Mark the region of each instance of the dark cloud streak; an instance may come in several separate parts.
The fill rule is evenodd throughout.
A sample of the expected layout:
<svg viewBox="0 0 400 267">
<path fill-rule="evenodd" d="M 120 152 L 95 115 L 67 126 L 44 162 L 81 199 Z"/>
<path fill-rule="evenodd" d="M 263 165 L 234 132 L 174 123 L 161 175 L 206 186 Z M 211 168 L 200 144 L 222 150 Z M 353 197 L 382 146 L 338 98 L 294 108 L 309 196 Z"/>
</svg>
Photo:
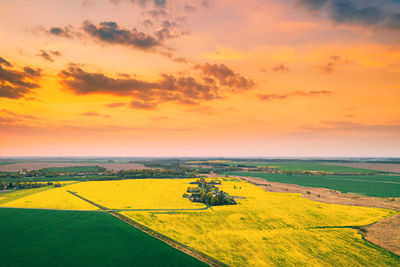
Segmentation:
<svg viewBox="0 0 400 267">
<path fill-rule="evenodd" d="M 361 1 L 351 0 L 296 0 L 297 5 L 301 6 L 308 10 L 313 12 L 318 11 L 322 12 L 328 16 L 328 18 L 336 23 L 342 24 L 359 25 L 367 27 L 375 27 L 383 29 L 396 30 L 396 31 L 400 30 L 400 13 L 397 11 L 389 11 L 385 9 L 380 5 L 367 5 Z M 377 4 L 380 1 L 376 1 Z"/>
</svg>

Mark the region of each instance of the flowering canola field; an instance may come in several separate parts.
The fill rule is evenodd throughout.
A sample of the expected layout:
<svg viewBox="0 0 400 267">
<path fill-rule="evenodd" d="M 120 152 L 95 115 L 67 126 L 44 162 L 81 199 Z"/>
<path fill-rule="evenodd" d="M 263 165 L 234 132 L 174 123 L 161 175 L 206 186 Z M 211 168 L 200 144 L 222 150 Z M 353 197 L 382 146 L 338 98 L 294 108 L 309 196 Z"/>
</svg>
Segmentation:
<svg viewBox="0 0 400 267">
<path fill-rule="evenodd" d="M 269 266 L 273 265 L 336 266 L 400 266 L 400 258 L 363 240 L 360 234 L 349 228 L 339 228 L 345 226 L 366 225 L 394 214 L 396 212 L 382 209 L 328 204 L 316 202 L 302 198 L 300 194 L 268 192 L 251 184 L 237 180 L 223 181 L 221 189 L 227 192 L 231 195 L 245 197 L 245 199 L 238 199 L 238 205 L 230 206 L 217 206 L 208 210 L 192 212 L 159 213 L 147 212 L 123 212 L 123 214 L 151 228 L 233 266 Z"/>
<path fill-rule="evenodd" d="M 98 209 L 98 208 L 74 196 L 67 192 L 72 184 L 57 188 L 51 187 L 49 188 L 45 187 L 32 189 L 22 190 L 17 190 L 9 194 L 17 195 L 17 197 L 8 196 L 0 202 L 0 207 L 28 208 L 55 209 L 78 210 L 94 210 Z M 67 182 L 63 184 L 69 184 Z"/>
<path fill-rule="evenodd" d="M 94 206 L 67 192 L 69 190 L 77 193 L 85 198 L 112 209 L 181 209 L 177 211 L 124 211 L 123 214 L 151 228 L 232 266 L 272 266 L 276 265 L 329 266 L 400 266 L 400 258 L 363 240 L 357 231 L 347 227 L 366 225 L 395 214 L 395 211 L 373 208 L 338 205 L 321 203 L 302 198 L 300 194 L 268 192 L 251 184 L 237 179 L 221 178 L 222 182 L 221 189 L 233 196 L 245 197 L 237 200 L 238 204 L 229 206 L 216 206 L 206 210 L 187 210 L 203 208 L 203 204 L 191 202 L 182 196 L 193 179 L 146 179 L 111 181 L 93 181 L 69 184 L 58 188 L 42 188 L 17 191 L 0 195 L 0 207 L 60 209 L 83 210 L 98 210 Z"/>
<path fill-rule="evenodd" d="M 111 209 L 193 209 L 204 208 L 206 205 L 199 203 L 194 203 L 182 196 L 193 179 L 133 179 L 131 180 L 105 181 L 93 181 L 70 184 L 59 188 L 53 188 L 23 197 L 17 199 L 12 201 L 0 202 L 0 207 L 34 208 L 57 209 L 80 210 L 96 210 L 98 208 L 78 198 L 67 192 L 67 190 L 77 193 L 87 199 Z M 28 190 L 19 190 L 21 193 Z"/>
<path fill-rule="evenodd" d="M 200 203 L 194 203 L 187 199 L 181 196 L 185 193 L 188 186 L 190 186 L 189 182 L 194 181 L 194 179 L 132 179 L 130 180 L 106 181 L 93 181 L 75 184 L 67 187 L 69 190 L 76 192 L 81 196 L 111 209 L 194 209 L 206 207 Z"/>
</svg>

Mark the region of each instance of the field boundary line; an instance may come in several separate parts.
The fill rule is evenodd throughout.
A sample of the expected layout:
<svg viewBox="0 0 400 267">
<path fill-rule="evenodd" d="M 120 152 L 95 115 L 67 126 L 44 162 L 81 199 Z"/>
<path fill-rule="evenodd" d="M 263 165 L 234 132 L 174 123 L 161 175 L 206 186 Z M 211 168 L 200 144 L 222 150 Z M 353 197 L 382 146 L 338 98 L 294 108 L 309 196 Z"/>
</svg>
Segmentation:
<svg viewBox="0 0 400 267">
<path fill-rule="evenodd" d="M 155 238 L 176 249 L 181 251 L 186 254 L 191 256 L 211 266 L 230 266 L 206 254 L 184 244 L 167 236 L 152 229 L 118 212 L 118 210 L 109 209 L 106 207 L 101 205 L 81 196 L 75 192 L 67 190 L 67 192 L 93 205 L 97 207 L 101 210 L 107 212 L 111 215 L 145 233 L 150 235 Z"/>
</svg>

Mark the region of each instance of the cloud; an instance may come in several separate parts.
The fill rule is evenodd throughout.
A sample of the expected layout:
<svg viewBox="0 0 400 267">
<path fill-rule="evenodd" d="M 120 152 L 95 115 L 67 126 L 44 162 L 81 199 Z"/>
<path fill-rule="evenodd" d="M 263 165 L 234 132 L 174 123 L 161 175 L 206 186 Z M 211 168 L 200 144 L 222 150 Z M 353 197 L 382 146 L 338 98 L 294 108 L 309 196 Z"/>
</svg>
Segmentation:
<svg viewBox="0 0 400 267">
<path fill-rule="evenodd" d="M 1 57 L 0 58 L 0 65 L 3 65 L 8 67 L 12 67 L 12 66 L 8 61 Z"/>
<path fill-rule="evenodd" d="M 202 65 L 200 64 L 196 64 L 193 69 L 200 69 L 204 75 L 208 76 L 206 82 L 213 85 L 214 81 L 212 78 L 217 79 L 221 85 L 230 87 L 235 90 L 246 90 L 252 88 L 255 84 L 252 79 L 248 79 L 241 75 L 236 73 L 224 64 L 211 64 L 207 63 Z"/>
<path fill-rule="evenodd" d="M 90 112 L 85 112 L 80 114 L 84 116 L 95 117 L 110 117 L 110 115 L 107 115 L 101 114 L 97 112 L 89 111 Z"/>
<path fill-rule="evenodd" d="M 259 94 L 258 97 L 260 100 L 265 101 L 278 100 L 285 99 L 296 96 L 310 97 L 323 96 L 328 96 L 332 94 L 332 92 L 330 91 L 325 90 L 322 90 L 318 91 L 297 91 L 289 93 L 283 94 Z"/>
<path fill-rule="evenodd" d="M 283 64 L 278 64 L 274 66 L 270 69 L 274 72 L 286 72 L 290 71 L 290 68 L 289 68 Z"/>
<path fill-rule="evenodd" d="M 13 99 L 17 99 L 22 97 L 26 94 L 30 93 L 32 89 L 40 87 L 37 81 L 41 76 L 41 69 L 34 69 L 29 67 L 25 67 L 19 71 L 8 68 L 12 66 L 9 62 L 2 58 L 0 66 L 0 97 Z M 3 68 L 3 64 L 6 68 Z"/>
<path fill-rule="evenodd" d="M 132 100 L 129 107 L 141 109 L 155 109 L 159 104 L 172 101 L 184 105 L 195 105 L 205 101 L 209 101 L 222 98 L 224 96 L 231 93 L 237 93 L 251 88 L 255 85 L 253 81 L 235 73 L 223 64 L 214 66 L 209 64 L 201 65 L 197 68 L 201 72 L 191 76 L 180 74 L 175 75 L 162 73 L 158 81 L 145 81 L 140 79 L 128 77 L 118 78 L 109 77 L 101 73 L 94 73 L 86 72 L 77 65 L 71 64 L 67 69 L 59 72 L 60 81 L 64 86 L 77 95 L 96 94 L 107 94 L 119 96 L 129 96 Z"/>
<path fill-rule="evenodd" d="M 61 37 L 69 38 L 73 38 L 74 35 L 73 28 L 71 25 L 68 25 L 63 28 L 59 27 L 53 27 L 49 29 L 51 30 L 46 31 L 48 34 Z"/>
<path fill-rule="evenodd" d="M 143 22 L 143 25 L 147 27 L 153 26 L 153 22 L 151 20 L 147 19 L 146 18 Z"/>
<path fill-rule="evenodd" d="M 171 22 L 167 20 L 162 21 L 162 25 L 161 29 L 160 29 L 155 32 L 155 36 L 159 39 L 158 40 L 162 41 L 166 39 L 169 39 L 177 37 L 184 35 L 188 35 L 189 34 L 188 32 L 180 31 L 177 26 L 175 22 Z"/>
<path fill-rule="evenodd" d="M 104 106 L 111 108 L 116 108 L 121 107 L 126 105 L 126 103 L 109 103 L 111 104 L 107 104 Z"/>
<path fill-rule="evenodd" d="M 381 4 L 377 5 L 378 1 L 376 3 L 364 1 L 350 0 L 296 0 L 297 5 L 301 6 L 310 11 L 318 11 L 324 13 L 330 20 L 340 24 L 359 25 L 367 27 L 378 27 L 382 29 L 400 30 L 400 13 L 395 11 L 384 9 Z"/>
<path fill-rule="evenodd" d="M 350 121 L 322 121 L 322 126 L 306 126 L 300 127 L 304 130 L 321 132 L 319 131 L 330 131 L 335 130 L 356 132 L 360 131 L 367 132 L 400 132 L 400 123 L 376 124 L 366 124 Z"/>
<path fill-rule="evenodd" d="M 25 74 L 31 78 L 34 79 L 40 78 L 41 76 L 41 69 L 39 68 L 35 69 L 28 67 L 24 67 L 23 69 Z"/>
<path fill-rule="evenodd" d="M 342 58 L 341 56 L 335 55 L 333 56 L 331 56 L 329 60 L 326 64 L 319 66 L 319 67 L 322 72 L 327 74 L 332 73 L 336 70 L 337 66 L 341 66 L 346 65 L 350 63 L 351 62 L 347 60 Z"/>
<path fill-rule="evenodd" d="M 130 30 L 120 28 L 115 22 L 102 22 L 98 25 L 95 25 L 88 21 L 85 21 L 83 27 L 84 31 L 90 36 L 94 39 L 104 43 L 111 44 L 116 44 L 125 45 L 137 48 L 144 50 L 153 48 L 161 45 L 160 41 L 156 38 L 150 35 L 138 31 L 134 28 Z"/>
<path fill-rule="evenodd" d="M 39 56 L 46 60 L 47 61 L 53 62 L 54 61 L 50 54 L 48 53 L 44 50 L 40 50 L 40 53 L 36 55 Z"/>
<path fill-rule="evenodd" d="M 196 11 L 196 7 L 189 5 L 185 4 L 187 5 L 184 5 L 184 11 L 188 13 L 194 12 Z"/>
<path fill-rule="evenodd" d="M 149 3 L 153 3 L 154 6 L 160 8 L 165 8 L 167 3 L 166 4 L 166 0 L 128 0 L 132 3 L 137 3 L 142 7 L 146 7 Z M 109 0 L 114 4 L 118 4 L 123 0 Z"/>
<path fill-rule="evenodd" d="M 33 116 L 29 115 L 19 114 L 13 112 L 6 109 L 2 109 L 1 111 L 0 109 L 0 124 L 8 124 L 21 122 L 28 121 L 36 120 L 37 118 Z"/>
</svg>

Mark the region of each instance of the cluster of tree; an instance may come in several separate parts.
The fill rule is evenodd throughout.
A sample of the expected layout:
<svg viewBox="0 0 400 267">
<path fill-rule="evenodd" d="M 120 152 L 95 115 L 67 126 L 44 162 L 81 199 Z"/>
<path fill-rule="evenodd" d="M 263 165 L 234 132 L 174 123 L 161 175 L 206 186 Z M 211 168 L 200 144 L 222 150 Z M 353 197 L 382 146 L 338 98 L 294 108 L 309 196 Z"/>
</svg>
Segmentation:
<svg viewBox="0 0 400 267">
<path fill-rule="evenodd" d="M 27 182 L 22 182 L 24 183 L 18 182 L 12 182 L 8 183 L 2 182 L 0 185 L 0 190 L 12 190 L 27 189 L 38 188 L 47 186 L 54 185 L 54 187 L 60 187 L 61 185 L 60 183 L 56 182 L 57 183 L 49 182 L 45 183 Z"/>
<path fill-rule="evenodd" d="M 188 187 L 187 192 L 183 194 L 183 197 L 189 198 L 192 202 L 200 202 L 210 206 L 223 205 L 235 205 L 236 201 L 226 193 L 223 191 L 218 189 L 214 184 L 220 184 L 220 180 L 212 180 L 208 183 L 204 178 L 200 178 L 195 183 L 199 186 L 195 187 Z"/>
</svg>

